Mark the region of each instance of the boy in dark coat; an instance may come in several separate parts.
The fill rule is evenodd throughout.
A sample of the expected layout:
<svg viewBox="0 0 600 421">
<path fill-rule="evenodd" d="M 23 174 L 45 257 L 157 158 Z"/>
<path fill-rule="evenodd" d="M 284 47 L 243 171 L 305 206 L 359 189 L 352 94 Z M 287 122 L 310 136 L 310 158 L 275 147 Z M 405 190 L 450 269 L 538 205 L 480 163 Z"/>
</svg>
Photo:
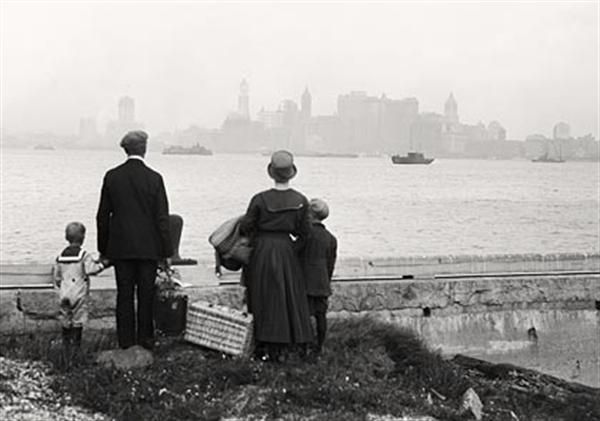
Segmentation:
<svg viewBox="0 0 600 421">
<path fill-rule="evenodd" d="M 326 315 L 328 307 L 328 298 L 331 294 L 331 288 L 330 284 L 334 269 L 337 253 L 337 240 L 326 228 L 322 222 L 329 214 L 328 204 L 320 199 L 312 199 L 309 204 L 309 219 L 312 226 L 311 235 L 307 238 L 302 258 L 304 276 L 306 281 L 309 308 L 311 315 L 315 318 L 317 335 L 316 346 L 317 354 L 321 351 L 325 339 L 327 328 L 327 322 Z"/>
</svg>

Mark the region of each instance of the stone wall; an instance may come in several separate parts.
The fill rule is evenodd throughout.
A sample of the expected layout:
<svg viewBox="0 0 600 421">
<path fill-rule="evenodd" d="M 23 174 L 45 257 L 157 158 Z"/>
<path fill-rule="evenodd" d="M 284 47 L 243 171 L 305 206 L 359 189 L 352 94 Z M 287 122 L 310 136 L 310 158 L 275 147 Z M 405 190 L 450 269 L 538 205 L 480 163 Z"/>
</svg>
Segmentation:
<svg viewBox="0 0 600 421">
<path fill-rule="evenodd" d="M 339 263 L 330 301 L 330 316 L 335 318 L 368 315 L 375 316 L 409 326 L 420 332 L 424 332 L 423 326 L 441 318 L 444 323 L 464 319 L 464 315 L 527 311 L 566 311 L 594 310 L 600 301 L 600 257 L 596 254 L 566 254 L 556 255 L 449 256 L 393 259 L 349 259 Z M 57 329 L 55 293 L 44 282 L 45 269 L 35 266 L 28 269 L 24 264 L 16 268 L 2 266 L 3 275 L 0 286 L 13 285 L 2 290 L 0 296 L 0 334 Z M 219 286 L 208 265 L 185 269 L 185 281 L 194 285 L 185 289 L 190 301 L 203 300 L 242 309 L 244 289 L 236 285 Z M 110 327 L 114 325 L 116 291 L 110 287 L 91 290 L 89 328 Z M 47 289 L 30 288 L 32 283 L 41 281 L 40 286 Z M 14 287 L 19 281 L 28 288 Z M 229 274 L 227 279 L 235 283 L 235 277 Z M 451 326 L 445 326 L 448 331 L 452 332 Z M 27 273 L 36 274 L 29 278 Z M 408 276 L 412 279 L 401 279 Z"/>
</svg>

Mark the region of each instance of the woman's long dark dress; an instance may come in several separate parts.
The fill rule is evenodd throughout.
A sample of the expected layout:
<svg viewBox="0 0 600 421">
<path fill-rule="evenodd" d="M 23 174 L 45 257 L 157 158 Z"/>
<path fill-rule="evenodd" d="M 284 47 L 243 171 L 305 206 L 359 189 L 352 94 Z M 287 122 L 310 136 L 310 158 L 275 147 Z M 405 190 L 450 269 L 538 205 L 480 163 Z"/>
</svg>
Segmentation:
<svg viewBox="0 0 600 421">
<path fill-rule="evenodd" d="M 256 194 L 251 200 L 241 226 L 242 232 L 253 234 L 253 250 L 249 263 L 244 269 L 244 277 L 247 288 L 248 307 L 254 318 L 255 328 L 255 338 L 257 342 L 286 344 L 311 342 L 312 334 L 305 286 L 297 253 L 298 243 L 310 233 L 308 218 L 308 201 L 303 195 L 293 189 L 281 190 L 272 189 Z M 299 239 L 296 243 L 291 240 L 290 233 Z"/>
</svg>

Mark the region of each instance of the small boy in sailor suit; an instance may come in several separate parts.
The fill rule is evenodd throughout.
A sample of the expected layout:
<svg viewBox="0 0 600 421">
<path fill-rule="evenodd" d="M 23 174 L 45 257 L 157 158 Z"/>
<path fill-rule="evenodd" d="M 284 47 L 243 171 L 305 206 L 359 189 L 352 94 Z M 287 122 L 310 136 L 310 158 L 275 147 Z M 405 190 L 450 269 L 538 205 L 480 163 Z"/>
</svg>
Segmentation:
<svg viewBox="0 0 600 421">
<path fill-rule="evenodd" d="M 54 284 L 59 296 L 59 317 L 62 327 L 63 344 L 68 347 L 72 345 L 79 347 L 81 342 L 83 324 L 87 321 L 88 315 L 87 303 L 89 294 L 89 275 L 95 275 L 102 271 L 108 262 L 96 262 L 91 255 L 82 249 L 86 230 L 84 225 L 78 222 L 72 222 L 67 225 L 65 232 L 65 237 L 69 244 L 56 259 L 53 271 Z"/>
</svg>

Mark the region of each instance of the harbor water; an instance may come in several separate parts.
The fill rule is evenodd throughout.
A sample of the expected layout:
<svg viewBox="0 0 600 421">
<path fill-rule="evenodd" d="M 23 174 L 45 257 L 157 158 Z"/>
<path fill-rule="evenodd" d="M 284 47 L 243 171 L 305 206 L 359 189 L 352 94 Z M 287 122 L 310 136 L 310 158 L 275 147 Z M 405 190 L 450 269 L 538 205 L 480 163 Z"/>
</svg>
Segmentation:
<svg viewBox="0 0 600 421">
<path fill-rule="evenodd" d="M 299 171 L 292 185 L 310 197 L 321 197 L 329 203 L 331 212 L 326 224 L 338 238 L 340 257 L 515 253 L 597 252 L 600 248 L 599 194 L 600 170 L 597 162 L 569 162 L 558 164 L 533 163 L 528 161 L 436 160 L 430 165 L 393 165 L 389 157 L 367 158 L 299 158 L 295 161 Z M 57 150 L 53 151 L 1 149 L 1 237 L 0 258 L 2 262 L 51 262 L 64 244 L 64 225 L 70 221 L 81 221 L 89 228 L 85 248 L 95 252 L 95 217 L 104 173 L 124 160 L 124 154 L 115 147 L 115 151 Z M 213 252 L 206 238 L 222 221 L 243 213 L 252 195 L 272 185 L 265 171 L 269 158 L 261 155 L 221 155 L 205 156 L 165 155 L 151 151 L 147 157 L 147 164 L 162 173 L 169 196 L 171 212 L 182 215 L 185 221 L 181 247 L 182 257 L 210 259 Z"/>
</svg>

